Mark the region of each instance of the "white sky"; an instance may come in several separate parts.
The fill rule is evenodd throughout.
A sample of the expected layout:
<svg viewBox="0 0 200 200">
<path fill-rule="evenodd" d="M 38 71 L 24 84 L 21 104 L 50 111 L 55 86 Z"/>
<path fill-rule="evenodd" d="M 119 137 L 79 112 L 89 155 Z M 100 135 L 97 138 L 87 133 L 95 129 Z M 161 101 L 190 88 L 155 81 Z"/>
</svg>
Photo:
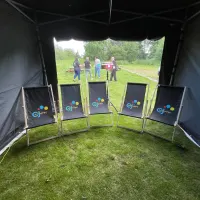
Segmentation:
<svg viewBox="0 0 200 200">
<path fill-rule="evenodd" d="M 64 49 L 73 49 L 76 53 L 78 50 L 79 54 L 79 55 L 83 55 L 84 53 L 84 42 L 82 41 L 78 41 L 71 39 L 73 40 L 66 41 L 58 42 L 54 39 L 55 44 L 56 44 Z"/>
</svg>

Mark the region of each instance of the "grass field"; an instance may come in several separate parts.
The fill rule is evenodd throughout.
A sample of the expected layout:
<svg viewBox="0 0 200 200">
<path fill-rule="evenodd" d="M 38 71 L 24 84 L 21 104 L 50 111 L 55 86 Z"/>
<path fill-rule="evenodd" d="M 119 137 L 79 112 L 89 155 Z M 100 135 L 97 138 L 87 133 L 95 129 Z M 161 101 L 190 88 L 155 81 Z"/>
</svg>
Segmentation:
<svg viewBox="0 0 200 200">
<path fill-rule="evenodd" d="M 175 145 L 151 136 L 147 134 L 140 134 L 120 129 L 115 126 L 111 128 L 106 128 L 92 129 L 84 133 L 72 135 L 43 143 L 26 148 L 26 138 L 22 138 L 17 144 L 12 147 L 5 159 L 0 166 L 0 200 L 84 200 L 153 200 L 157 199 L 162 200 L 170 199 L 191 200 L 196 200 L 200 199 L 200 151 L 184 138 L 183 133 L 178 131 L 175 140 L 181 143 L 185 143 L 187 150 L 180 148 Z M 127 82 L 144 82 L 150 84 L 150 97 L 156 84 L 149 80 L 122 70 L 117 73 L 118 81 L 109 83 L 110 91 L 110 97 L 113 104 L 119 109 L 124 88 Z M 72 65 L 72 60 L 57 62 L 57 69 L 59 84 L 73 82 L 73 74 L 66 72 L 66 69 Z M 37 128 L 30 131 L 31 139 L 33 141 L 37 139 L 57 134 L 57 125 L 50 125 L 43 127 Z M 149 130 L 161 136 L 168 138 L 172 136 L 172 128 L 156 123 L 148 123 Z M 74 120 L 76 121 L 65 122 L 64 129 L 66 133 L 69 128 L 71 130 L 84 127 L 86 121 L 82 120 Z M 121 124 L 140 129 L 142 123 L 136 119 L 125 117 L 121 120 Z M 90 124 L 101 124 L 107 122 L 108 116 L 94 116 Z M 83 95 L 86 96 L 86 85 L 84 73 L 81 77 Z M 106 73 L 102 71 L 101 81 L 106 79 Z M 116 121 L 116 113 L 113 109 L 115 121 Z"/>
<path fill-rule="evenodd" d="M 158 80 L 158 74 L 159 66 L 147 65 L 141 65 L 137 64 L 133 65 L 129 64 L 131 65 L 123 65 L 121 66 L 125 69 L 127 69 L 135 73 L 137 73 L 153 79 L 156 80 Z"/>
</svg>

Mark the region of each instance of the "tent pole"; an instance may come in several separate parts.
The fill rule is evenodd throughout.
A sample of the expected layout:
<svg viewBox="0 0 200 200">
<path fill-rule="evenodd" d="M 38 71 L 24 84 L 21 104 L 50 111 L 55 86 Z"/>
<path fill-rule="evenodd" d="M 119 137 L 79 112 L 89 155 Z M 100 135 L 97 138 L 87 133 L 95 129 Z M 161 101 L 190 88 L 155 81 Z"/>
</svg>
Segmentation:
<svg viewBox="0 0 200 200">
<path fill-rule="evenodd" d="M 75 16 L 71 16 L 63 14 L 58 13 L 48 12 L 41 10 L 36 10 L 36 12 L 42 13 L 55 16 L 64 17 L 74 19 L 80 17 L 82 17 L 94 15 L 96 14 L 108 12 L 108 10 L 104 10 L 96 11 L 84 14 L 77 15 Z"/>
<path fill-rule="evenodd" d="M 64 18 L 60 19 L 49 21 L 39 24 L 39 25 L 43 26 L 41 25 L 45 25 L 58 22 L 67 20 L 74 19 L 85 21 L 97 23 L 105 25 L 106 25 L 108 24 L 100 21 L 99 21 L 83 18 L 83 17 L 87 16 L 91 16 L 96 14 L 108 12 L 108 10 L 102 10 L 89 13 L 85 14 L 78 15 L 74 16 L 72 16 L 56 13 L 48 12 L 40 10 L 36 10 L 36 12 L 38 12 L 54 16 L 62 17 Z"/>
<path fill-rule="evenodd" d="M 39 28 L 37 18 L 37 13 L 35 12 L 36 28 L 37 38 L 39 47 L 40 57 L 42 65 L 43 71 L 43 83 L 44 85 L 48 85 L 48 81 L 47 77 L 45 64 L 43 52 L 41 41 Z"/>
<path fill-rule="evenodd" d="M 26 18 L 32 23 L 35 24 L 35 21 L 33 20 L 20 9 L 13 3 L 9 0 L 5 0 L 5 2 L 6 2 L 14 8 Z"/>
<path fill-rule="evenodd" d="M 33 10 L 33 9 L 29 7 L 15 1 L 11 0 L 9 0 L 10 2 L 21 7 L 26 9 Z"/>
<path fill-rule="evenodd" d="M 200 15 L 200 10 L 193 15 L 187 19 L 187 22 L 191 21 L 193 19 L 199 15 Z"/>
<path fill-rule="evenodd" d="M 112 10 L 112 0 L 110 0 L 110 6 L 109 4 L 110 9 L 109 20 L 108 24 L 110 25 L 111 24 Z"/>
<path fill-rule="evenodd" d="M 171 76 L 169 85 L 172 86 L 174 82 L 175 74 L 177 68 L 179 57 L 181 50 L 182 45 L 184 37 L 184 32 L 187 21 L 185 20 L 184 24 L 182 25 L 180 37 L 178 46 L 175 59 L 174 61 L 174 65 Z"/>
</svg>

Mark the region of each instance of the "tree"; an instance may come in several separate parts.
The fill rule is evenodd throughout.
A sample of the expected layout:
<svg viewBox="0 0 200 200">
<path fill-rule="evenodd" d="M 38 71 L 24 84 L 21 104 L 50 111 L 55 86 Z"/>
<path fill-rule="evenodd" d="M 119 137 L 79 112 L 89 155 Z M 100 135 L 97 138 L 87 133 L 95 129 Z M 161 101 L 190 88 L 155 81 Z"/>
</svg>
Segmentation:
<svg viewBox="0 0 200 200">
<path fill-rule="evenodd" d="M 130 62 L 130 63 L 138 59 L 141 60 L 145 60 L 149 58 L 149 59 L 160 60 L 162 55 L 162 51 L 164 40 L 163 38 L 161 41 L 153 41 L 145 40 L 141 42 L 132 42 L 116 41 L 109 39 L 104 41 L 98 42 L 87 42 L 85 45 L 85 57 L 87 56 L 93 59 L 94 59 L 95 56 L 98 56 L 102 61 L 106 61 L 110 59 L 113 55 L 117 60 L 122 60 Z"/>
<path fill-rule="evenodd" d="M 164 41 L 164 37 L 163 39 L 152 42 L 150 49 L 149 55 L 148 58 L 151 59 L 157 60 L 161 60 L 163 51 Z"/>
<path fill-rule="evenodd" d="M 76 55 L 75 52 L 71 49 L 63 49 L 57 45 L 56 44 L 55 49 L 56 59 L 59 60 L 64 60 L 68 58 L 72 58 L 73 56 L 73 59 Z"/>
</svg>

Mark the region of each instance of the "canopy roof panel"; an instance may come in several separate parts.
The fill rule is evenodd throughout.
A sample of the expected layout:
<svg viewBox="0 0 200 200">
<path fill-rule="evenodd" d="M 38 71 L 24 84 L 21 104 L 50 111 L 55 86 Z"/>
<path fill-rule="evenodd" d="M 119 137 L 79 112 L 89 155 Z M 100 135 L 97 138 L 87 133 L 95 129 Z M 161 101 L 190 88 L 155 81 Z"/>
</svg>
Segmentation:
<svg viewBox="0 0 200 200">
<path fill-rule="evenodd" d="M 59 0 L 55 1 L 43 0 L 5 0 L 21 9 L 28 16 L 35 22 L 34 14 L 37 13 L 37 21 L 41 28 L 41 29 L 60 40 L 69 39 L 71 38 L 83 40 L 101 40 L 109 37 L 114 39 L 127 40 L 142 40 L 146 38 L 151 39 L 156 39 L 166 35 L 175 27 L 180 30 L 186 19 L 191 16 L 200 9 L 200 0 L 170 0 L 166 1 L 154 0 L 151 1 L 147 0 L 134 1 L 128 0 L 103 0 L 99 1 L 89 0 Z"/>
</svg>

